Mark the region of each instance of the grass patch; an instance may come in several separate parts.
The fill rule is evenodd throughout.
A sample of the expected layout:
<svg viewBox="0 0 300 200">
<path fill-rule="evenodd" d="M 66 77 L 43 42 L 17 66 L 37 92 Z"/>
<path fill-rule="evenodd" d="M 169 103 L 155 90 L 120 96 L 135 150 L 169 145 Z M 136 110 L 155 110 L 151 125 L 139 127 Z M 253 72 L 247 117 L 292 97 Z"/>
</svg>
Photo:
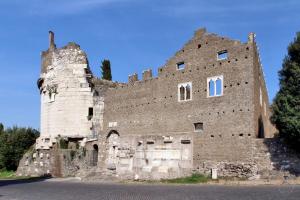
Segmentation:
<svg viewBox="0 0 300 200">
<path fill-rule="evenodd" d="M 13 171 L 2 170 L 2 172 L 0 169 L 0 179 L 5 180 L 20 180 L 20 179 L 24 180 L 22 179 L 27 180 L 27 179 L 30 180 L 28 179 L 39 178 L 37 177 L 21 176 L 16 176 L 15 172 Z"/>
<path fill-rule="evenodd" d="M 15 175 L 14 171 L 10 171 L 2 170 L 4 171 L 0 171 L 0 178 L 11 178 L 15 177 Z"/>
<path fill-rule="evenodd" d="M 210 178 L 204 175 L 200 174 L 192 174 L 191 176 L 179 178 L 173 179 L 167 179 L 160 181 L 164 183 L 168 183 L 185 184 L 191 184 L 202 183 L 206 183 L 211 180 Z"/>
</svg>

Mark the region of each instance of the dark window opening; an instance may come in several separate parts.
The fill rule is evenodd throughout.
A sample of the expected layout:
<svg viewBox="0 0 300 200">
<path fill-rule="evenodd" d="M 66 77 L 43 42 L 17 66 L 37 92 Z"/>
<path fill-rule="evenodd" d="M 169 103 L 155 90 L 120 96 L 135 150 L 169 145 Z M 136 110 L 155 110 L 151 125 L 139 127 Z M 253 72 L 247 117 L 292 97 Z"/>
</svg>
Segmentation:
<svg viewBox="0 0 300 200">
<path fill-rule="evenodd" d="M 191 94 L 191 89 L 189 85 L 187 85 L 186 88 L 186 100 L 190 100 L 191 99 L 191 95 L 190 92 Z"/>
<path fill-rule="evenodd" d="M 139 141 L 138 144 L 138 146 L 141 146 L 143 142 L 141 141 Z"/>
<path fill-rule="evenodd" d="M 185 68 L 185 63 L 184 62 L 180 62 L 178 63 L 177 64 L 177 69 L 180 70 Z"/>
<path fill-rule="evenodd" d="M 194 123 L 194 128 L 195 132 L 202 132 L 203 130 L 203 123 L 201 122 L 197 122 L 199 123 Z"/>
<path fill-rule="evenodd" d="M 91 165 L 93 166 L 97 166 L 98 160 L 98 145 L 96 144 L 94 144 L 93 147 L 91 161 Z"/>
<path fill-rule="evenodd" d="M 181 143 L 184 144 L 190 144 L 192 142 L 189 140 L 181 140 Z"/>
<path fill-rule="evenodd" d="M 185 89 L 184 86 L 181 86 L 180 89 L 180 100 L 184 100 L 185 93 Z"/>
<path fill-rule="evenodd" d="M 89 107 L 88 112 L 88 120 L 91 120 L 93 116 L 93 108 L 91 107 Z"/>
<path fill-rule="evenodd" d="M 154 141 L 147 141 L 147 144 L 154 144 Z"/>
<path fill-rule="evenodd" d="M 228 54 L 227 50 L 225 50 L 218 52 L 218 56 L 217 54 L 218 60 L 223 60 L 228 58 Z"/>
</svg>

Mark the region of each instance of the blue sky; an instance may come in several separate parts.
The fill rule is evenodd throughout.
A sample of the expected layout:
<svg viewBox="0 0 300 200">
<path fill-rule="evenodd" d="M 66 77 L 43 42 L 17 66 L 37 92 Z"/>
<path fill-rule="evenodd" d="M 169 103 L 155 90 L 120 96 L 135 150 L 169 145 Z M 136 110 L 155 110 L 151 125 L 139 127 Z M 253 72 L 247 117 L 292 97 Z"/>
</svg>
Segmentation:
<svg viewBox="0 0 300 200">
<path fill-rule="evenodd" d="M 40 52 L 48 48 L 48 31 L 53 30 L 56 35 L 56 43 L 59 48 L 71 40 L 77 43 L 87 52 L 93 74 L 100 76 L 100 61 L 106 58 L 111 60 L 112 66 L 113 80 L 125 82 L 129 74 L 137 72 L 141 75 L 142 70 L 151 67 L 156 74 L 157 66 L 160 66 L 192 37 L 195 30 L 201 27 L 206 27 L 208 32 L 212 32 L 245 42 L 249 32 L 255 32 L 256 34 L 270 99 L 274 97 L 278 89 L 278 71 L 281 67 L 282 60 L 286 53 L 287 46 L 293 39 L 296 32 L 300 30 L 300 0 L 294 0 L 241 0 L 211 1 L 192 0 L 57 0 L 0 0 L 0 75 L 0 121 L 7 126 L 18 125 L 39 128 L 39 114 L 40 110 L 39 93 L 36 84 L 40 70 Z"/>
</svg>

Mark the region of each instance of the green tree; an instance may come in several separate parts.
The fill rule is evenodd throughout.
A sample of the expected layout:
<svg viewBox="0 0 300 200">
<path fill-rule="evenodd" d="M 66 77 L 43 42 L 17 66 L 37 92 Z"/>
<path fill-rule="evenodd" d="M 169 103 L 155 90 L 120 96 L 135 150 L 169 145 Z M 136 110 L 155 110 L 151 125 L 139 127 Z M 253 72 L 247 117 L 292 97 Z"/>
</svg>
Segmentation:
<svg viewBox="0 0 300 200">
<path fill-rule="evenodd" d="M 280 88 L 275 98 L 272 106 L 273 114 L 271 118 L 272 121 L 276 126 L 279 131 L 280 136 L 286 139 L 287 142 L 293 147 L 298 150 L 300 150 L 300 32 L 298 32 L 294 40 L 288 47 L 288 54 L 283 61 L 282 68 L 279 72 Z"/>
<path fill-rule="evenodd" d="M 109 60 L 104 59 L 102 62 L 101 71 L 102 69 L 102 79 L 109 80 L 111 81 L 112 79 L 111 69 L 111 65 Z"/>
<path fill-rule="evenodd" d="M 4 130 L 4 126 L 1 122 L 0 125 L 0 135 Z"/>
<path fill-rule="evenodd" d="M 18 166 L 18 164 L 24 153 L 34 144 L 37 137 L 38 137 L 39 133 L 37 130 L 30 128 L 21 128 L 14 126 L 16 127 L 9 128 L 4 131 L 0 136 L 0 169 L 12 170 L 16 170 Z"/>
</svg>

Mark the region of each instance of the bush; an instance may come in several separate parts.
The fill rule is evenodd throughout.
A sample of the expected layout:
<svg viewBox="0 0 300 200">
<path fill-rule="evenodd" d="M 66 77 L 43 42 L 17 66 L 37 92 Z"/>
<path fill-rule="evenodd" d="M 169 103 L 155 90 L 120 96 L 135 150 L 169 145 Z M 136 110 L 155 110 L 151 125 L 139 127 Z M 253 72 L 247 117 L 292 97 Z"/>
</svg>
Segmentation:
<svg viewBox="0 0 300 200">
<path fill-rule="evenodd" d="M 62 149 L 68 149 L 68 141 L 64 140 L 66 139 L 60 138 L 59 139 L 59 148 Z"/>
<path fill-rule="evenodd" d="M 13 171 L 17 169 L 19 162 L 25 152 L 34 144 L 36 139 L 39 135 L 39 133 L 37 130 L 30 128 L 22 128 L 15 126 L 14 127 L 6 129 L 1 131 L 0 136 L 0 169 L 3 170 L 13 170 Z"/>
</svg>

